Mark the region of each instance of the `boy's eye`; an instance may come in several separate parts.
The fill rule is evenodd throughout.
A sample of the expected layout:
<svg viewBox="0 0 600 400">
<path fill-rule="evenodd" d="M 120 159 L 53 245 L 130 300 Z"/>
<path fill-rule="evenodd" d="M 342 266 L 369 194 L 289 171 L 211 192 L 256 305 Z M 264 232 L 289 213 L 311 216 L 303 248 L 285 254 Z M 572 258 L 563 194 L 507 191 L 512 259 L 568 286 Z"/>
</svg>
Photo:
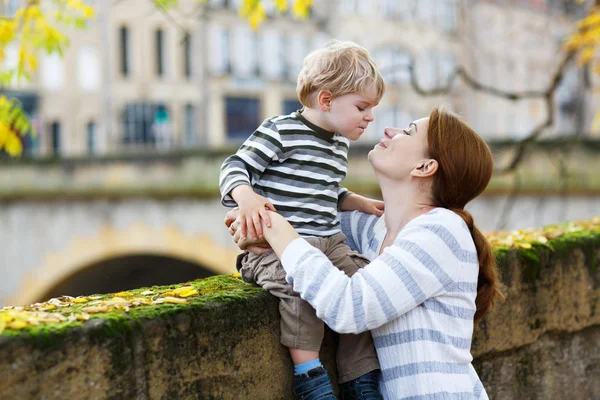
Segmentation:
<svg viewBox="0 0 600 400">
<path fill-rule="evenodd" d="M 410 134 L 407 130 L 403 130 L 403 133 L 410 136 Z"/>
<path fill-rule="evenodd" d="M 362 112 L 363 110 L 364 112 L 365 108 L 360 108 L 362 107 L 357 106 L 358 110 Z"/>
</svg>

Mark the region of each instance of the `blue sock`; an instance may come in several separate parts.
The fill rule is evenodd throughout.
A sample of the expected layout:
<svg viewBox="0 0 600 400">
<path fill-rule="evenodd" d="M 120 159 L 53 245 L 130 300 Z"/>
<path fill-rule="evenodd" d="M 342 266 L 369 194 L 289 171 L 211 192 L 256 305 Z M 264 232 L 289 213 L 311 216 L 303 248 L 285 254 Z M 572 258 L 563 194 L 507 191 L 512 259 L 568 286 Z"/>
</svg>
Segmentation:
<svg viewBox="0 0 600 400">
<path fill-rule="evenodd" d="M 322 365 L 319 358 L 316 358 L 316 359 L 300 364 L 294 366 L 294 372 L 296 375 L 300 374 L 305 373 L 314 368 L 321 367 L 322 367 Z"/>
</svg>

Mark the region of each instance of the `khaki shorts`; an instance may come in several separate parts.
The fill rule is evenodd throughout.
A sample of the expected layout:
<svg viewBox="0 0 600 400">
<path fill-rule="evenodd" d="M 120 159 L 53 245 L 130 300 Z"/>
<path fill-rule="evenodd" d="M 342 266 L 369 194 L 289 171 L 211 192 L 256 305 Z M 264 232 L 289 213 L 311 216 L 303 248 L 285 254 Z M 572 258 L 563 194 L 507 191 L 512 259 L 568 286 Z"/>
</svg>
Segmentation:
<svg viewBox="0 0 600 400">
<path fill-rule="evenodd" d="M 238 257 L 237 268 L 244 281 L 258 285 L 280 299 L 279 308 L 281 316 L 281 343 L 286 347 L 319 352 L 324 333 L 324 323 L 317 317 L 314 309 L 297 294 L 285 280 L 286 274 L 279 259 L 272 250 L 262 255 L 245 252 Z M 356 378 L 366 373 L 379 368 L 374 346 L 370 332 L 365 332 L 357 335 L 349 334 L 340 335 L 337 354 L 337 363 L 340 382 L 345 382 Z M 346 238 L 344 234 L 340 233 L 327 237 L 305 239 L 312 245 L 323 252 L 336 267 L 350 276 L 368 264 L 369 260 L 357 252 L 352 250 L 344 243 Z"/>
</svg>

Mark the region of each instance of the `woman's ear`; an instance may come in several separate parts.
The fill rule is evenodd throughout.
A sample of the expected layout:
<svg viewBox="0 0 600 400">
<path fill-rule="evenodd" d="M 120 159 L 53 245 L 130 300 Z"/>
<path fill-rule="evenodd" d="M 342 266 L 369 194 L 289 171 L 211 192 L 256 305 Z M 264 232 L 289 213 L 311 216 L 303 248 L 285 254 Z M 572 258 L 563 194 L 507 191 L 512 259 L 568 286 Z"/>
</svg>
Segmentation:
<svg viewBox="0 0 600 400">
<path fill-rule="evenodd" d="M 411 176 L 423 178 L 426 177 L 430 177 L 434 175 L 437 171 L 438 167 L 438 162 L 434 159 L 426 159 L 428 160 L 423 160 L 416 165 L 411 172 Z"/>
<path fill-rule="evenodd" d="M 318 92 L 317 99 L 320 111 L 326 112 L 330 111 L 331 107 L 331 103 L 333 99 L 332 94 L 329 90 L 323 90 Z"/>
</svg>

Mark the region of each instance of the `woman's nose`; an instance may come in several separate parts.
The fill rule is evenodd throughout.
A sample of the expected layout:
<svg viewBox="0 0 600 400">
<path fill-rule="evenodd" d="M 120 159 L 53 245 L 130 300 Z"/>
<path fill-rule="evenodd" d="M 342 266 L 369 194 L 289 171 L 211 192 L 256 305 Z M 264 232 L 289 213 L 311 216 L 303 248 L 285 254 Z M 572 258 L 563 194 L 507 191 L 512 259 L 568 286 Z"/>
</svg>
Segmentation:
<svg viewBox="0 0 600 400">
<path fill-rule="evenodd" d="M 385 136 L 391 139 L 400 133 L 400 129 L 391 127 L 386 127 L 385 126 L 384 131 Z"/>
</svg>

